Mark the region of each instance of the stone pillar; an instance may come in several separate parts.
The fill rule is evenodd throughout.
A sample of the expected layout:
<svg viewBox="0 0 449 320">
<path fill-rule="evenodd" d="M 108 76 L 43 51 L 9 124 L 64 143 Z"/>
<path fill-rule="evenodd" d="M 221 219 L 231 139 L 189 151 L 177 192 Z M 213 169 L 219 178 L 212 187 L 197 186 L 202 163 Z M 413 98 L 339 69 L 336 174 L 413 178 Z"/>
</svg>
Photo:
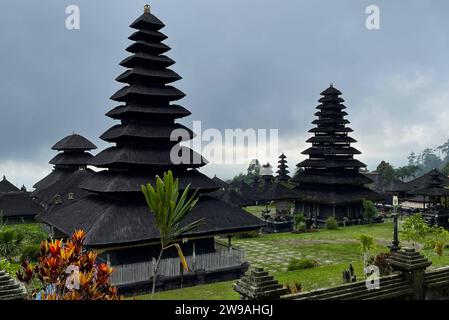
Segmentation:
<svg viewBox="0 0 449 320">
<path fill-rule="evenodd" d="M 240 279 L 235 283 L 233 287 L 235 291 L 239 293 L 242 300 L 275 300 L 280 299 L 281 296 L 286 294 L 288 290 L 283 285 L 279 284 L 277 280 L 267 272 L 262 268 L 256 267 L 254 268 L 250 268 L 246 274 Z"/>
<path fill-rule="evenodd" d="M 394 270 L 399 271 L 403 273 L 406 279 L 413 290 L 413 293 L 411 297 L 412 300 L 424 300 L 425 296 L 424 277 L 425 271 L 431 264 L 431 262 L 421 254 L 417 252 L 412 248 L 404 248 L 404 250 L 398 251 L 392 254 L 391 258 L 387 260 Z"/>
</svg>

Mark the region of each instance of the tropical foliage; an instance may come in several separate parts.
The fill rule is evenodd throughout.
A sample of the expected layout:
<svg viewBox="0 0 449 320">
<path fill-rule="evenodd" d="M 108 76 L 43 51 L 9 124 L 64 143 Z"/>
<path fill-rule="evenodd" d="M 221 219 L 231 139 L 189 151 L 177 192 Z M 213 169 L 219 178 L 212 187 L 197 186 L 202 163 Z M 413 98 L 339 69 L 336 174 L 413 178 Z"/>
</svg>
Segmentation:
<svg viewBox="0 0 449 320">
<path fill-rule="evenodd" d="M 0 257 L 10 260 L 19 254 L 22 248 L 24 243 L 25 237 L 24 233 L 18 228 L 2 228 L 0 231 Z"/>
<path fill-rule="evenodd" d="M 371 200 L 365 200 L 365 198 L 362 202 L 363 210 L 363 216 L 369 224 L 371 224 L 377 216 L 378 213 L 376 208 Z"/>
<path fill-rule="evenodd" d="M 402 230 L 401 232 L 403 239 L 407 241 L 411 241 L 415 247 L 418 242 L 424 243 L 426 238 L 430 232 L 430 227 L 428 224 L 420 214 L 415 214 L 405 220 L 402 226 Z"/>
<path fill-rule="evenodd" d="M 115 287 L 111 286 L 110 279 L 113 270 L 106 263 L 97 263 L 97 253 L 83 249 L 83 245 L 85 238 L 85 233 L 79 229 L 67 241 L 57 240 L 48 241 L 46 240 L 42 241 L 40 249 L 40 254 L 36 266 L 27 260 L 22 262 L 22 268 L 17 273 L 17 278 L 27 286 L 29 290 L 29 298 L 40 300 L 116 300 L 120 298 Z M 36 281 L 40 285 L 35 285 Z"/>
<path fill-rule="evenodd" d="M 325 228 L 329 230 L 334 230 L 338 229 L 338 223 L 334 216 L 330 216 L 332 217 L 327 218 L 325 222 Z"/>
<path fill-rule="evenodd" d="M 153 280 L 152 295 L 155 291 L 156 279 L 160 261 L 164 252 L 171 247 L 175 247 L 180 258 L 184 268 L 189 271 L 186 260 L 179 244 L 177 243 L 182 235 L 198 227 L 203 223 L 203 219 L 187 224 L 182 223 L 187 214 L 191 211 L 196 204 L 198 200 L 195 193 L 189 197 L 190 189 L 190 184 L 186 187 L 181 195 L 179 189 L 179 179 L 174 180 L 172 171 L 164 172 L 163 180 L 157 177 L 155 188 L 149 183 L 141 188 L 151 213 L 154 217 L 155 224 L 160 234 L 161 248 L 160 253 L 153 271 Z"/>
</svg>

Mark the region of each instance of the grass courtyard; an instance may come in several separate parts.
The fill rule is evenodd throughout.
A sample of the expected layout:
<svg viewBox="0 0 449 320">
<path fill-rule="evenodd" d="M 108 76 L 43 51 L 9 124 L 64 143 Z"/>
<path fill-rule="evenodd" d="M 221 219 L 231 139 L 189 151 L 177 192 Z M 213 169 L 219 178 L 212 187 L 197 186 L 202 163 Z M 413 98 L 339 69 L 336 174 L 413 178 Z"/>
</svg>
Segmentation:
<svg viewBox="0 0 449 320">
<path fill-rule="evenodd" d="M 362 256 L 359 242 L 357 238 L 362 234 L 373 236 L 376 244 L 373 254 L 388 251 L 387 245 L 391 243 L 393 226 L 392 221 L 381 224 L 354 226 L 332 230 L 321 230 L 317 232 L 297 234 L 289 233 L 261 235 L 255 238 L 239 239 L 233 239 L 234 246 L 245 250 L 247 259 L 252 265 L 263 267 L 271 272 L 281 283 L 285 284 L 300 281 L 304 291 L 325 287 L 338 285 L 342 283 L 342 271 L 348 268 L 349 262 L 353 264 L 358 279 L 362 279 L 363 275 Z M 222 299 L 226 300 L 239 299 L 239 295 L 232 290 L 233 281 L 229 281 L 157 293 L 154 299 L 189 299 L 193 300 L 212 299 Z M 312 269 L 292 271 L 287 271 L 287 265 L 291 258 L 300 258 L 302 257 L 310 258 L 318 262 L 318 266 Z M 433 263 L 432 268 L 449 265 L 449 252 L 445 252 L 443 257 L 439 257 L 431 250 L 422 251 Z M 134 298 L 137 299 L 149 299 L 148 294 Z"/>
<path fill-rule="evenodd" d="M 381 224 L 354 226 L 332 230 L 321 229 L 317 232 L 296 234 L 292 233 L 270 234 L 265 234 L 252 238 L 233 239 L 234 246 L 245 250 L 246 258 L 252 265 L 263 267 L 274 275 L 282 284 L 286 284 L 300 281 L 304 291 L 325 287 L 338 285 L 342 283 L 341 274 L 352 262 L 358 279 L 362 279 L 363 275 L 362 264 L 362 255 L 360 249 L 360 244 L 357 238 L 362 234 L 370 235 L 375 239 L 376 245 L 373 253 L 378 253 L 388 251 L 387 246 L 391 242 L 393 226 L 391 222 Z M 201 300 L 205 299 L 218 300 L 228 300 L 239 299 L 238 294 L 232 290 L 233 281 L 222 282 L 156 293 L 155 299 L 172 300 L 180 299 Z M 301 258 L 303 257 L 318 261 L 318 266 L 314 268 L 305 270 L 287 271 L 287 266 L 291 258 Z M 38 224 L 20 225 L 27 235 L 27 242 L 38 243 L 44 235 Z M 449 265 L 449 250 L 446 250 L 443 257 L 439 257 L 431 250 L 425 250 L 424 252 L 433 263 L 432 268 Z M 143 295 L 130 299 L 149 299 L 149 295 Z M 19 263 L 12 263 L 15 269 L 19 268 Z"/>
</svg>

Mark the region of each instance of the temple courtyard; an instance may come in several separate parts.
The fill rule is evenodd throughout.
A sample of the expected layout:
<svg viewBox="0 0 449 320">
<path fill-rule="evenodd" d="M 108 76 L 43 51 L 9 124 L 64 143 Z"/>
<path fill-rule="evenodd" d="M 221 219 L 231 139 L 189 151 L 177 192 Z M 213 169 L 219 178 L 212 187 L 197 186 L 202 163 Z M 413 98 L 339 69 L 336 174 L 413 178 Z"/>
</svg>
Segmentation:
<svg viewBox="0 0 449 320">
<path fill-rule="evenodd" d="M 359 280 L 363 279 L 362 260 L 363 260 L 358 237 L 363 234 L 372 236 L 375 240 L 376 245 L 373 253 L 388 252 L 387 246 L 391 242 L 393 223 L 388 221 L 382 224 L 342 227 L 336 230 L 321 230 L 317 232 L 296 234 L 292 233 L 270 234 L 263 234 L 253 238 L 236 239 L 232 241 L 236 248 L 244 249 L 248 261 L 253 265 L 261 266 L 268 270 L 283 284 L 291 284 L 298 280 L 301 284 L 303 292 L 319 288 L 335 286 L 342 284 L 342 272 L 352 263 Z M 238 295 L 232 288 L 234 281 L 226 281 L 210 284 L 161 292 L 155 294 L 155 299 L 169 300 L 176 299 L 200 300 L 205 299 L 219 300 L 223 299 L 228 300 L 239 299 Z M 318 265 L 311 269 L 287 271 L 288 262 L 293 258 L 308 258 L 316 261 Z M 449 265 L 449 256 L 446 252 L 442 257 L 438 257 L 431 249 L 422 251 L 432 262 L 432 267 L 438 267 Z M 149 295 L 142 295 L 130 299 L 149 299 Z"/>
</svg>

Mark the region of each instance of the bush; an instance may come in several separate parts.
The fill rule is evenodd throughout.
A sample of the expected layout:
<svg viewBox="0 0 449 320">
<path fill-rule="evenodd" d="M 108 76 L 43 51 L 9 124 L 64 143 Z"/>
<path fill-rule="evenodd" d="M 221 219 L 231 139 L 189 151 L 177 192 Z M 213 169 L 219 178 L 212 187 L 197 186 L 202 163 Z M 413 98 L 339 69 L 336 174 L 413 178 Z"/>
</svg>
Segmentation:
<svg viewBox="0 0 449 320">
<path fill-rule="evenodd" d="M 234 237 L 238 239 L 256 238 L 260 236 L 260 235 L 259 231 L 254 231 L 250 232 L 239 233 Z"/>
<path fill-rule="evenodd" d="M 33 265 L 28 261 L 23 261 L 21 268 L 16 274 L 18 280 L 27 286 L 29 298 L 37 300 L 116 300 L 121 298 L 118 294 L 117 288 L 112 286 L 110 280 L 113 269 L 106 264 L 97 262 L 97 253 L 92 251 L 84 250 L 83 245 L 85 238 L 85 233 L 78 229 L 70 238 L 63 242 L 62 240 L 43 241 L 40 246 L 41 250 L 37 265 Z M 35 289 L 31 290 L 38 281 L 39 283 Z"/>
<path fill-rule="evenodd" d="M 287 294 L 297 294 L 301 292 L 302 290 L 302 283 L 301 285 L 300 281 L 296 281 L 292 284 L 287 284 L 285 287 L 288 289 Z"/>
<path fill-rule="evenodd" d="M 295 224 L 295 226 L 294 231 L 297 232 L 305 232 L 306 230 L 306 226 L 305 222 L 301 222 L 297 224 Z"/>
<path fill-rule="evenodd" d="M 15 257 L 19 254 L 23 245 L 25 238 L 25 234 L 17 228 L 11 229 L 2 229 L 0 232 L 0 257 L 6 258 L 6 259 L 10 260 Z"/>
<path fill-rule="evenodd" d="M 33 245 L 28 245 L 22 250 L 21 261 L 28 260 L 33 261 L 37 261 L 38 258 L 40 253 L 40 245 L 36 244 L 31 244 Z"/>
<path fill-rule="evenodd" d="M 391 257 L 391 253 L 387 252 L 383 253 L 381 253 L 376 256 L 377 257 L 373 257 L 369 260 L 369 264 L 373 264 L 379 268 L 380 274 L 381 276 L 385 276 L 389 275 L 393 273 L 393 269 L 387 261 L 387 259 Z"/>
<path fill-rule="evenodd" d="M 338 229 L 338 223 L 334 216 L 330 216 L 332 217 L 327 218 L 325 222 L 325 228 L 329 230 L 334 230 Z"/>
<path fill-rule="evenodd" d="M 376 208 L 371 200 L 365 200 L 365 198 L 362 202 L 363 210 L 363 216 L 370 225 L 376 217 L 377 217 L 378 213 Z"/>
<path fill-rule="evenodd" d="M 8 260 L 0 258 L 0 269 L 1 271 L 5 271 L 11 275 L 14 275 L 15 271 L 15 270 L 13 266 Z"/>
<path fill-rule="evenodd" d="M 299 270 L 310 269 L 315 267 L 319 264 L 317 262 L 311 259 L 307 258 L 295 259 L 297 258 L 292 258 L 289 262 L 287 269 L 289 271 Z"/>
<path fill-rule="evenodd" d="M 294 215 L 294 220 L 295 226 L 301 223 L 304 223 L 305 222 L 305 218 L 304 213 L 300 212 L 302 213 L 298 213 Z"/>
</svg>

